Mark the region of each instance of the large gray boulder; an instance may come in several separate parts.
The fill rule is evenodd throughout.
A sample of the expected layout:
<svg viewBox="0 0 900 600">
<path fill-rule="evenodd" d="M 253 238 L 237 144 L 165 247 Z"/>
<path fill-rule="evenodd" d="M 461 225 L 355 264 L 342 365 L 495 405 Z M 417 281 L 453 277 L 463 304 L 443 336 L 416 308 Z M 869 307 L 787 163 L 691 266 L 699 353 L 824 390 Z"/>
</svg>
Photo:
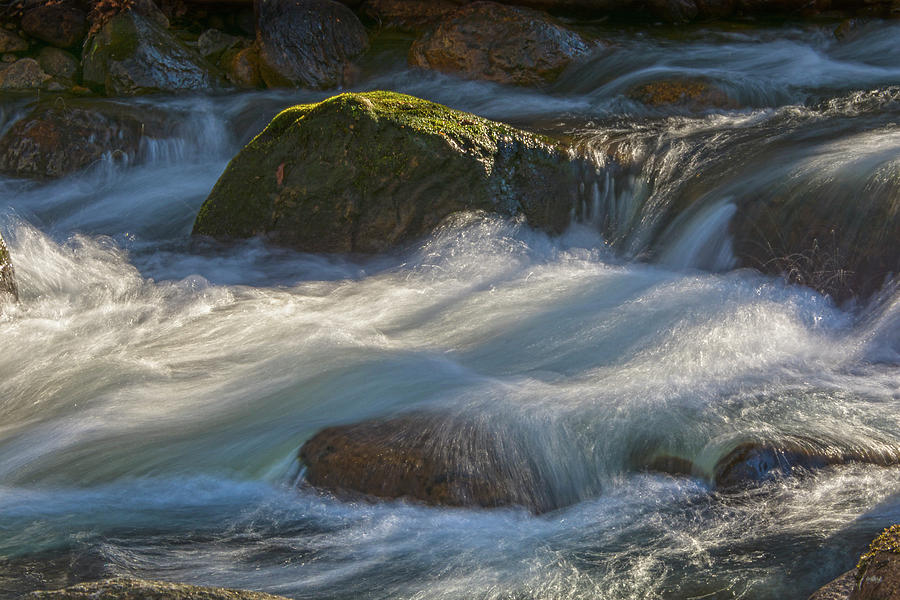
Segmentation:
<svg viewBox="0 0 900 600">
<path fill-rule="evenodd" d="M 425 236 L 449 215 L 462 211 L 485 211 L 508 216 L 523 215 L 530 225 L 555 234 L 563 231 L 582 207 L 583 180 L 595 176 L 594 165 L 572 156 L 566 148 L 548 138 L 410 96 L 389 92 L 339 95 L 317 104 L 301 105 L 283 111 L 232 160 L 200 210 L 193 232 L 221 239 L 263 236 L 274 243 L 309 252 L 382 252 Z"/>
<path fill-rule="evenodd" d="M 330 88 L 344 84 L 349 75 L 352 59 L 368 48 L 368 37 L 364 27 L 350 8 L 331 0 L 260 0 L 256 41 L 261 76 L 269 87 L 289 87 Z"/>
</svg>

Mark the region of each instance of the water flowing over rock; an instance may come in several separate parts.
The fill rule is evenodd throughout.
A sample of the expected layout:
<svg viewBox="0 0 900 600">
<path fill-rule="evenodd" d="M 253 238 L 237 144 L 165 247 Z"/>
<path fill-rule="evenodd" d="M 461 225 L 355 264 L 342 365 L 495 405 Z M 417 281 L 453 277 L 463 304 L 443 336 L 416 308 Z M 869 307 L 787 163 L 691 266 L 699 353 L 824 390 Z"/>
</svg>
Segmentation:
<svg viewBox="0 0 900 600">
<path fill-rule="evenodd" d="M 23 596 L 23 600 L 156 600 L 165 598 L 167 600 L 287 600 L 282 597 L 263 593 L 241 590 L 197 586 L 185 584 L 125 578 L 117 578 L 88 583 L 83 583 L 59 590 L 33 592 Z"/>
<path fill-rule="evenodd" d="M 651 106 L 658 107 L 668 106 L 685 107 L 694 110 L 704 110 L 712 108 L 737 108 L 737 103 L 728 96 L 723 90 L 704 80 L 692 78 L 683 78 L 679 79 L 666 79 L 639 85 L 629 90 L 629 97 Z"/>
<path fill-rule="evenodd" d="M 518 85 L 538 85 L 552 81 L 573 61 L 588 54 L 592 46 L 577 33 L 568 30 L 545 13 L 503 5 L 488 1 L 479 1 L 468 5 L 445 18 L 434 31 L 426 34 L 416 41 L 410 50 L 409 61 L 411 65 L 474 78 Z"/>
<path fill-rule="evenodd" d="M 47 3 L 37 6 L 27 11 L 23 16 L 21 24 L 23 30 L 29 35 L 59 48 L 68 48 L 81 43 L 88 32 L 87 16 L 85 12 L 78 8 L 67 3 L 51 4 Z"/>
<path fill-rule="evenodd" d="M 293 87 L 328 88 L 341 85 L 346 81 L 351 60 L 368 48 L 368 37 L 364 27 L 350 8 L 331 0 L 260 0 L 257 27 L 257 44 L 260 60 L 260 71 L 263 79 L 269 87 Z"/>
<path fill-rule="evenodd" d="M 49 178 L 61 177 L 84 168 L 107 156 L 111 158 L 133 158 L 138 152 L 143 137 L 161 137 L 166 130 L 164 115 L 156 111 L 109 102 L 70 101 L 64 105 L 56 103 L 39 105 L 27 116 L 16 123 L 0 140 L 0 172 L 20 177 Z"/>
<path fill-rule="evenodd" d="M 324 429 L 307 441 L 300 450 L 299 457 L 306 468 L 305 475 L 307 483 L 343 498 L 403 499 L 419 501 L 429 505 L 490 508 L 516 506 L 524 507 L 535 513 L 542 513 L 573 503 L 576 499 L 557 495 L 548 481 L 553 477 L 540 463 L 526 442 L 492 424 L 473 419 L 443 415 L 413 414 L 386 420 L 376 420 Z"/>
<path fill-rule="evenodd" d="M 0 238 L 0 300 L 3 294 L 11 294 L 14 299 L 18 299 L 18 291 L 15 279 L 14 272 L 8 249 L 1 235 Z"/>
<path fill-rule="evenodd" d="M 196 51 L 186 46 L 164 28 L 155 8 L 139 4 L 112 17 L 94 34 L 87 39 L 83 54 L 83 77 L 85 84 L 103 89 L 107 95 L 132 95 L 155 92 L 170 92 L 194 90 L 209 90 L 219 86 L 220 79 Z"/>
<path fill-rule="evenodd" d="M 714 469 L 713 480 L 718 489 L 734 489 L 801 472 L 807 472 L 833 465 L 856 463 L 891 466 L 900 464 L 900 449 L 893 446 L 862 448 L 847 447 L 801 438 L 790 438 L 771 442 L 746 442 L 737 446 L 718 461 Z"/>
<path fill-rule="evenodd" d="M 531 226 L 553 233 L 562 233 L 580 205 L 580 183 L 596 171 L 593 165 L 574 157 L 552 140 L 410 96 L 387 92 L 339 95 L 318 104 L 296 106 L 279 114 L 270 125 L 233 159 L 200 210 L 193 233 L 224 239 L 262 235 L 275 243 L 308 252 L 382 252 L 430 233 L 444 218 L 456 212 L 481 210 L 509 216 L 523 215 Z"/>
</svg>

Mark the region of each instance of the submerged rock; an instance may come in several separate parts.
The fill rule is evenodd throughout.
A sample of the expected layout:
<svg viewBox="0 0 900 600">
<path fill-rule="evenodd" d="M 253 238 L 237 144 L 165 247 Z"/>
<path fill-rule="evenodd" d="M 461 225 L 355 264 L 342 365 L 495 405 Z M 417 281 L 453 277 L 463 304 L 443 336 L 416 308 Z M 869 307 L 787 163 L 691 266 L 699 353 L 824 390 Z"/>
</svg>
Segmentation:
<svg viewBox="0 0 900 600">
<path fill-rule="evenodd" d="M 900 465 L 900 448 L 885 446 L 881 448 L 849 448 L 802 438 L 790 438 L 777 441 L 763 441 L 742 443 L 729 452 L 716 463 L 713 474 L 713 482 L 718 489 L 731 489 L 760 483 L 781 476 L 788 476 L 801 472 L 806 472 L 834 465 L 861 463 L 883 466 Z"/>
<path fill-rule="evenodd" d="M 388 92 L 339 95 L 317 104 L 301 105 L 285 110 L 231 161 L 199 212 L 193 233 L 224 239 L 261 235 L 278 244 L 309 252 L 381 252 L 429 234 L 446 216 L 461 211 L 482 210 L 509 216 L 523 215 L 531 225 L 552 233 L 562 233 L 580 205 L 579 184 L 586 175 L 594 175 L 594 166 L 576 159 L 550 139 L 414 97 Z"/>
<path fill-rule="evenodd" d="M 8 249 L 1 235 L 0 237 L 0 300 L 2 300 L 2 296 L 8 294 L 18 301 L 18 292 L 13 267 Z"/>
<path fill-rule="evenodd" d="M 39 105 L 30 114 L 13 125 L 0 140 L 0 172 L 18 177 L 49 178 L 61 177 L 84 168 L 101 159 L 104 155 L 133 158 L 139 150 L 141 139 L 145 137 L 162 137 L 167 128 L 164 115 L 143 107 L 129 106 L 111 102 L 70 101 L 64 105 L 56 103 Z"/>
<path fill-rule="evenodd" d="M 32 592 L 22 597 L 23 600 L 198 600 L 287 600 L 282 597 L 251 591 L 197 586 L 185 584 L 127 578 L 115 578 L 95 582 L 78 584 L 60 590 Z"/>
<path fill-rule="evenodd" d="M 316 434 L 301 447 L 299 458 L 306 468 L 306 481 L 314 487 L 329 491 L 341 498 L 404 499 L 440 506 L 495 508 L 513 506 L 525 507 L 535 513 L 543 513 L 573 502 L 574 498 L 563 498 L 553 493 L 548 474 L 531 455 L 526 445 L 511 435 L 475 420 L 424 414 L 414 414 L 395 418 L 327 428 Z"/>
<path fill-rule="evenodd" d="M 427 33 L 415 42 L 410 50 L 409 61 L 411 65 L 474 78 L 518 85 L 538 85 L 552 81 L 574 60 L 587 55 L 591 50 L 591 45 L 578 34 L 567 29 L 545 13 L 486 1 L 476 1 L 445 17 L 433 32 Z"/>
<path fill-rule="evenodd" d="M 332 0 L 267 0 L 259 3 L 256 46 L 258 50 L 261 77 L 269 87 L 295 87 L 328 88 L 342 85 L 346 79 L 351 60 L 368 48 L 368 37 L 364 27 L 349 8 Z"/>
<path fill-rule="evenodd" d="M 709 82 L 701 79 L 691 78 L 680 78 L 655 81 L 637 86 L 628 91 L 628 97 L 654 107 L 672 106 L 688 108 L 692 110 L 703 110 L 711 108 L 737 108 L 738 104 L 722 90 Z"/>
<path fill-rule="evenodd" d="M 184 44 L 163 27 L 165 17 L 157 13 L 155 7 L 137 4 L 108 19 L 86 42 L 82 58 L 84 83 L 104 90 L 107 95 L 132 95 L 155 92 L 169 92 L 193 90 L 207 90 L 219 86 L 220 80 L 198 53 Z"/>
</svg>

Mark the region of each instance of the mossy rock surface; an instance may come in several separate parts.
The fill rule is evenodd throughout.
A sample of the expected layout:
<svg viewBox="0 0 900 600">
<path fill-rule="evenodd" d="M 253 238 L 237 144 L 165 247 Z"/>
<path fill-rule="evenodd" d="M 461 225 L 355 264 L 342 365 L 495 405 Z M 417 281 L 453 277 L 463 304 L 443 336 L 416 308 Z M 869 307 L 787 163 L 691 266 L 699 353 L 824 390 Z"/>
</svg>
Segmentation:
<svg viewBox="0 0 900 600">
<path fill-rule="evenodd" d="M 114 578 L 95 582 L 79 584 L 60 590 L 32 592 L 22 597 L 22 600 L 197 600 L 286 600 L 282 597 L 258 592 L 220 588 L 205 587 L 176 583 L 125 578 Z"/>
<path fill-rule="evenodd" d="M 850 600 L 900 600 L 900 524 L 895 524 L 885 530 L 872 541 L 867 552 L 861 556 L 857 568 L 855 588 L 850 596 Z"/>
<path fill-rule="evenodd" d="M 193 233 L 221 239 L 263 236 L 277 244 L 308 252 L 381 252 L 428 234 L 448 215 L 461 211 L 486 211 L 508 216 L 523 215 L 531 225 L 555 234 L 564 230 L 581 205 L 580 182 L 596 174 L 593 165 L 572 156 L 553 140 L 408 95 L 386 92 L 337 95 L 318 104 L 300 105 L 283 111 L 231 161 L 199 212 Z"/>
<path fill-rule="evenodd" d="M 15 280 L 13 267 L 8 249 L 1 235 L 0 238 L 0 301 L 3 295 L 12 295 L 13 298 L 18 299 L 18 290 Z"/>
<path fill-rule="evenodd" d="M 132 95 L 157 92 L 205 91 L 222 86 L 221 78 L 194 49 L 189 48 L 164 28 L 160 17 L 132 8 L 119 13 L 106 22 L 98 32 L 89 37 L 85 44 L 82 59 L 84 84 L 101 89 L 108 95 Z"/>
</svg>

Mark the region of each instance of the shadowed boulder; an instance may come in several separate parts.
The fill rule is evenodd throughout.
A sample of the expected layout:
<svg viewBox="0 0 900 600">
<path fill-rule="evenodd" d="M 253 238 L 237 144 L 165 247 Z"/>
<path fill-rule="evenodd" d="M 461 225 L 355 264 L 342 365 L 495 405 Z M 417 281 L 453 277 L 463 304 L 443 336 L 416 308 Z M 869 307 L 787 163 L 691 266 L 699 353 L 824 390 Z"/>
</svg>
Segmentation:
<svg viewBox="0 0 900 600">
<path fill-rule="evenodd" d="M 579 183 L 596 173 L 593 165 L 573 158 L 567 150 L 550 139 L 406 95 L 386 92 L 339 95 L 317 104 L 297 106 L 283 111 L 231 161 L 199 212 L 193 233 L 224 239 L 262 235 L 274 243 L 309 252 L 381 252 L 428 235 L 444 218 L 456 212 L 481 210 L 508 216 L 523 215 L 530 225 L 552 233 L 562 233 L 581 206 Z"/>
<path fill-rule="evenodd" d="M 539 85 L 553 81 L 572 61 L 585 56 L 591 51 L 592 46 L 578 34 L 567 29 L 545 13 L 486 1 L 479 1 L 468 5 L 445 17 L 434 31 L 424 35 L 414 43 L 410 51 L 409 61 L 412 65 L 467 77 L 517 85 Z"/>
<path fill-rule="evenodd" d="M 22 600 L 193 600 L 287 600 L 282 597 L 263 593 L 241 590 L 197 586 L 185 584 L 127 578 L 115 578 L 95 582 L 78 584 L 59 590 L 33 592 L 22 596 Z"/>
<path fill-rule="evenodd" d="M 85 12 L 70 3 L 61 2 L 53 4 L 49 3 L 39 5 L 24 12 L 21 23 L 22 29 L 29 35 L 59 48 L 69 48 L 81 43 L 88 32 L 87 16 Z"/>
<path fill-rule="evenodd" d="M 0 300 L 2 300 L 4 295 L 10 295 L 16 300 L 18 300 L 18 291 L 15 279 L 14 272 L 8 249 L 1 235 L 0 237 Z"/>
<path fill-rule="evenodd" d="M 152 110 L 110 102 L 70 101 L 66 104 L 50 103 L 40 105 L 13 126 L 0 140 L 0 172 L 15 176 L 37 178 L 58 178 L 82 169 L 105 157 L 133 159 L 138 153 L 142 138 L 147 137 L 162 137 L 167 129 L 165 115 Z"/>
<path fill-rule="evenodd" d="M 256 44 L 258 50 L 260 74 L 268 87 L 292 87 L 329 88 L 344 84 L 349 72 L 350 60 L 368 48 L 368 37 L 364 27 L 349 8 L 333 0 L 260 0 Z"/>
<path fill-rule="evenodd" d="M 343 499 L 406 499 L 441 506 L 489 508 L 519 506 L 539 514 L 573 503 L 576 498 L 554 491 L 550 469 L 517 433 L 480 420 L 444 415 L 413 414 L 386 420 L 378 420 L 327 428 L 316 434 L 301 447 L 299 458 L 306 468 L 306 481 L 313 486 L 330 492 Z"/>
<path fill-rule="evenodd" d="M 132 95 L 156 92 L 207 91 L 220 86 L 221 81 L 197 51 L 186 46 L 165 28 L 165 18 L 150 1 L 137 3 L 111 17 L 86 41 L 82 57 L 84 84 L 104 90 L 107 95 Z"/>
</svg>

